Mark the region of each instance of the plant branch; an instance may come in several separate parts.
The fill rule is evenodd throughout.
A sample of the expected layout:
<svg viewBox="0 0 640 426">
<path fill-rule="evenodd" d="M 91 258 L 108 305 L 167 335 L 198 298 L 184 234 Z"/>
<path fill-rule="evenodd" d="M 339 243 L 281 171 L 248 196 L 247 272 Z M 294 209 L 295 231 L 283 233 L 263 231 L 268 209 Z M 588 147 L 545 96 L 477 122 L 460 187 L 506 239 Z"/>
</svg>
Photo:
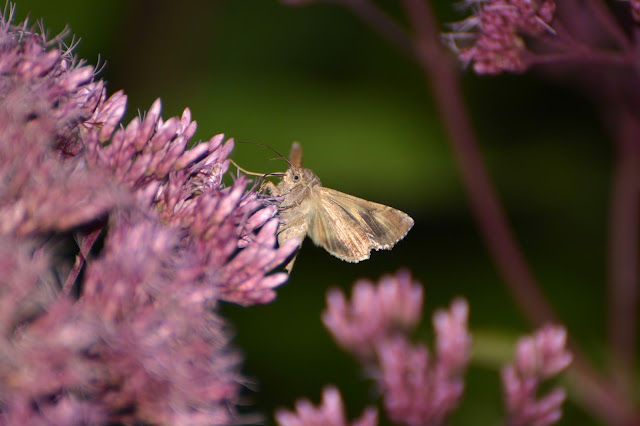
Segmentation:
<svg viewBox="0 0 640 426">
<path fill-rule="evenodd" d="M 493 188 L 470 123 L 456 71 L 439 41 L 438 27 L 427 2 L 423 0 L 402 0 L 415 35 L 415 49 L 427 80 L 431 85 L 447 132 L 452 144 L 474 215 L 492 256 L 522 312 L 535 325 L 556 320 L 554 313 L 542 294 L 534 277 L 511 230 L 497 195 Z M 575 362 L 573 375 L 584 400 L 588 402 L 584 407 L 602 418 L 623 418 L 627 413 L 623 399 L 617 397 L 608 383 L 593 369 L 577 347 L 572 343 Z"/>
<path fill-rule="evenodd" d="M 76 259 L 72 268 L 62 288 L 62 293 L 68 295 L 76 282 L 78 277 L 94 243 L 95 243 L 103 228 L 103 226 L 98 226 L 98 227 L 89 231 L 85 235 L 84 233 L 79 235 L 79 252 L 76 256 Z"/>
<path fill-rule="evenodd" d="M 520 308 L 530 322 L 537 326 L 555 320 L 555 316 L 539 289 L 536 281 L 532 274 L 512 233 L 497 195 L 494 190 L 477 144 L 459 84 L 458 71 L 453 65 L 450 57 L 443 49 L 440 43 L 436 24 L 428 7 L 422 0 L 403 0 L 416 36 L 415 45 L 420 64 L 431 87 L 448 135 L 450 139 L 475 218 L 491 253 L 500 271 Z"/>
<path fill-rule="evenodd" d="M 640 152 L 637 145 L 640 134 L 640 124 L 630 112 L 624 111 L 616 115 L 616 127 L 619 131 L 617 138 L 617 147 L 611 193 L 609 271 L 609 318 L 608 333 L 612 372 L 617 379 L 623 390 L 629 392 L 632 385 L 630 381 L 633 377 L 636 339 L 636 333 L 638 286 L 638 245 L 639 193 L 638 189 L 639 167 L 638 156 Z"/>
<path fill-rule="evenodd" d="M 334 3 L 342 6 L 348 9 L 368 25 L 384 39 L 401 52 L 413 58 L 412 41 L 410 37 L 405 30 L 371 0 L 282 0 L 284 4 L 295 5 L 301 5 L 315 3 Z"/>
<path fill-rule="evenodd" d="M 363 21 L 367 23 L 372 29 L 380 34 L 384 39 L 401 52 L 413 58 L 412 41 L 408 33 L 381 9 L 376 4 L 369 0 L 338 0 L 338 3 L 343 4 Z"/>
<path fill-rule="evenodd" d="M 594 13 L 595 16 L 599 21 L 603 27 L 608 33 L 619 45 L 623 49 L 627 52 L 633 52 L 634 48 L 629 39 L 611 13 L 607 8 L 602 0 L 588 0 L 588 3 Z M 583 4 L 577 7 L 584 7 Z"/>
<path fill-rule="evenodd" d="M 588 52 L 573 52 L 557 53 L 531 54 L 524 57 L 530 66 L 547 64 L 564 63 L 572 62 L 577 63 L 589 63 L 616 66 L 634 66 L 629 61 L 627 56 L 613 52 L 612 53 L 601 51 L 592 51 Z"/>
</svg>

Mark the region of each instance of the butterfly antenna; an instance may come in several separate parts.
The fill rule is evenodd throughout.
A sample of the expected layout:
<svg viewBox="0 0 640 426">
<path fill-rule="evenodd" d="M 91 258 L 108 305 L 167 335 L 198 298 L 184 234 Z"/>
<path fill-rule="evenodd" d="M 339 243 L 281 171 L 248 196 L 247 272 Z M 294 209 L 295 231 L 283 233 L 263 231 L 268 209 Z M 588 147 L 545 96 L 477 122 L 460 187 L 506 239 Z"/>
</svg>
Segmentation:
<svg viewBox="0 0 640 426">
<path fill-rule="evenodd" d="M 285 175 L 286 174 L 282 172 L 262 173 L 258 173 L 249 171 L 243 168 L 237 164 L 234 160 L 230 159 L 228 160 L 239 170 L 248 175 L 258 176 L 260 179 L 257 181 L 259 182 L 263 181 L 266 177 L 275 176 L 281 177 Z"/>
<path fill-rule="evenodd" d="M 248 175 L 257 176 L 262 176 L 260 177 L 266 176 L 269 174 L 262 173 L 252 172 L 245 169 L 238 165 L 234 160 L 230 159 L 228 160 L 239 170 Z"/>
<path fill-rule="evenodd" d="M 238 143 L 252 144 L 255 145 L 261 146 L 270 150 L 276 154 L 281 159 L 282 159 L 287 162 L 290 167 L 293 167 L 292 163 L 289 160 L 274 149 L 269 146 L 268 145 L 257 142 L 242 141 L 238 141 Z"/>
</svg>

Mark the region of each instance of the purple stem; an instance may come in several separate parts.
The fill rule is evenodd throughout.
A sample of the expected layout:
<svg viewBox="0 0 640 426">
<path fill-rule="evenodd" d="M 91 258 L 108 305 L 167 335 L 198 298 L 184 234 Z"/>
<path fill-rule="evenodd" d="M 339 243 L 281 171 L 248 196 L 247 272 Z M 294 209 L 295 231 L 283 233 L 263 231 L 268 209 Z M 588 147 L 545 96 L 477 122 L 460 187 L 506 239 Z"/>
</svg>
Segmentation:
<svg viewBox="0 0 640 426">
<path fill-rule="evenodd" d="M 401 52 L 413 58 L 412 41 L 408 33 L 392 19 L 382 10 L 369 0 L 338 0 L 337 2 L 347 7 L 377 32 L 393 46 Z"/>
<path fill-rule="evenodd" d="M 640 60 L 638 54 L 638 46 L 632 42 L 616 19 L 606 5 L 602 0 L 588 0 L 586 6 L 581 2 L 575 3 L 573 7 L 589 7 L 605 32 L 617 43 L 627 57 L 630 64 L 634 69 L 636 74 L 640 75 Z M 634 29 L 634 35 L 637 34 Z"/>
<path fill-rule="evenodd" d="M 81 240 L 79 246 L 80 250 L 75 260 L 74 265 L 65 282 L 62 289 L 62 294 L 69 295 L 87 258 L 93 245 L 102 231 L 103 226 L 99 226 L 96 228 L 90 230 L 87 234 L 82 233 L 79 237 Z"/>
<path fill-rule="evenodd" d="M 629 39 L 602 0 L 588 0 L 588 5 L 594 13 L 595 16 L 599 21 L 602 26 L 607 32 L 619 45 L 625 51 L 630 52 L 634 50 L 632 45 Z M 574 7 L 586 7 L 581 4 Z"/>
<path fill-rule="evenodd" d="M 423 0 L 402 0 L 415 34 L 414 45 L 418 60 L 433 91 L 447 132 L 452 144 L 474 215 L 490 252 L 521 310 L 531 323 L 537 325 L 554 320 L 555 316 L 541 292 L 524 258 L 507 221 L 501 205 L 491 183 L 471 127 L 456 71 L 448 54 L 442 50 L 436 23 L 429 5 Z M 626 424 L 634 415 L 615 387 L 595 370 L 577 346 L 570 341 L 569 345 L 574 357 L 571 373 L 584 408 L 610 424 Z M 349 8 L 362 19 L 372 24 L 370 13 L 378 8 L 371 0 L 335 0 Z M 387 18 L 381 11 L 378 15 Z"/>
<path fill-rule="evenodd" d="M 532 66 L 537 65 L 574 62 L 599 64 L 617 66 L 633 66 L 628 57 L 622 54 L 611 52 L 599 51 L 577 52 L 572 52 L 553 53 L 537 54 L 533 54 L 525 55 L 524 57 L 528 65 Z"/>
<path fill-rule="evenodd" d="M 537 326 L 550 321 L 555 321 L 555 315 L 539 289 L 536 281 L 531 272 L 513 235 L 497 195 L 494 190 L 472 129 L 459 83 L 459 71 L 453 64 L 450 56 L 443 49 L 431 10 L 422 0 L 403 0 L 410 21 L 415 31 L 415 46 L 419 61 L 434 94 L 446 130 L 449 136 L 468 197 L 475 217 L 489 250 L 521 309 L 529 320 Z"/>
<path fill-rule="evenodd" d="M 415 33 L 415 47 L 419 62 L 432 89 L 453 148 L 474 215 L 490 252 L 521 310 L 532 324 L 538 325 L 555 320 L 555 316 L 541 292 L 526 262 L 511 230 L 497 196 L 492 186 L 474 135 L 463 98 L 456 69 L 451 62 L 450 56 L 442 49 L 436 23 L 429 5 L 424 0 L 403 0 L 407 15 Z M 585 403 L 585 407 L 603 419 L 623 421 L 629 414 L 623 399 L 619 398 L 612 386 L 597 373 L 575 345 L 571 345 L 574 356 L 573 377 Z"/>
<path fill-rule="evenodd" d="M 640 137 L 640 124 L 632 114 L 625 110 L 616 115 L 616 127 L 619 132 L 616 139 L 618 143 L 611 192 L 610 236 L 609 314 L 608 335 L 611 354 L 610 365 L 613 374 L 621 388 L 627 393 L 631 391 L 635 356 L 638 286 L 638 251 L 639 189 L 638 185 L 639 171 L 639 154 L 638 141 Z"/>
</svg>

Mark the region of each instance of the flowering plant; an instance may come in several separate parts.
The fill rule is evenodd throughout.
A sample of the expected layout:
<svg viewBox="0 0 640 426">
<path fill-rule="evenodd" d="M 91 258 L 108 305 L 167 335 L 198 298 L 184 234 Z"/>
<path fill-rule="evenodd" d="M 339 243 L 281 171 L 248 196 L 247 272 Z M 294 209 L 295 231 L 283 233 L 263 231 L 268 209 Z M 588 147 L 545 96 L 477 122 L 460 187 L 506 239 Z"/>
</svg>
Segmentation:
<svg viewBox="0 0 640 426">
<path fill-rule="evenodd" d="M 479 76 L 533 71 L 569 84 L 594 100 L 613 141 L 615 152 L 612 177 L 609 234 L 608 329 L 606 353 L 609 365 L 605 372 L 596 367 L 576 342 L 569 342 L 574 361 L 569 372 L 574 385 L 575 401 L 595 419 L 613 425 L 637 423 L 637 405 L 633 390 L 637 352 L 638 248 L 638 163 L 640 126 L 638 116 L 639 82 L 638 29 L 640 5 L 637 1 L 608 2 L 603 0 L 574 1 L 532 0 L 467 0 L 457 4 L 457 8 L 471 15 L 441 31 L 428 0 L 400 0 L 400 10 L 388 11 L 374 0 L 338 0 L 334 2 L 348 9 L 416 63 L 429 85 L 447 137 L 452 148 L 476 223 L 496 265 L 520 310 L 529 322 L 541 328 L 533 336 L 518 342 L 515 362 L 502 370 L 508 424 L 551 424 L 559 419 L 558 402 L 566 397 L 563 391 L 555 390 L 537 402 L 531 399 L 542 378 L 567 366 L 569 358 L 561 349 L 572 334 L 544 324 L 557 321 L 557 317 L 543 293 L 507 219 L 482 157 L 461 88 L 459 69 L 469 67 Z M 318 0 L 284 0 L 287 4 L 298 5 L 322 2 Z M 541 365 L 543 358 L 551 363 L 545 367 Z"/>
<path fill-rule="evenodd" d="M 247 306 L 272 302 L 288 275 L 276 269 L 294 253 L 296 242 L 276 247 L 278 201 L 264 198 L 241 175 L 224 184 L 234 140 L 218 135 L 195 145 L 192 140 L 196 127 L 188 108 L 181 116 L 162 119 L 160 101 L 126 125 L 122 124 L 127 98 L 123 91 L 109 95 L 94 69 L 74 57 L 62 35 L 49 40 L 43 30 L 12 22 L 13 6 L 8 6 L 0 23 L 0 271 L 0 325 L 4 328 L 0 366 L 0 424 L 235 424 L 253 420 L 237 413 L 244 378 L 239 351 L 230 342 L 227 323 L 218 311 L 221 301 Z M 557 322 L 539 290 L 510 231 L 481 162 L 448 55 L 439 44 L 444 39 L 461 61 L 480 74 L 523 72 L 534 66 L 578 62 L 637 69 L 634 40 L 598 0 L 589 1 L 589 18 L 600 24 L 601 39 L 577 38 L 580 25 L 574 2 L 479 1 L 465 3 L 474 14 L 440 37 L 426 1 L 404 0 L 411 35 L 368 0 L 342 1 L 415 59 L 430 80 L 459 160 L 474 211 L 490 250 L 520 305 L 537 330 L 517 342 L 514 358 L 501 371 L 507 425 L 545 425 L 559 421 L 566 391 L 540 388 L 576 360 L 571 374 L 584 407 L 597 417 L 616 425 L 634 420 L 626 373 L 632 372 L 635 305 L 637 273 L 633 229 L 637 229 L 637 155 L 633 91 L 635 80 L 607 79 L 617 95 L 620 158 L 616 175 L 612 246 L 616 256 L 612 282 L 611 351 L 619 362 L 618 382 L 594 371 L 580 351 L 567 350 L 567 330 L 550 322 Z M 472 358 L 468 303 L 461 297 L 433 315 L 434 345 L 412 342 L 410 334 L 422 316 L 423 290 L 403 269 L 375 284 L 365 280 L 356 282 L 350 300 L 339 290 L 330 290 L 322 321 L 339 346 L 358 360 L 380 397 L 383 414 L 370 405 L 353 425 L 374 425 L 382 418 L 404 425 L 446 424 L 464 395 L 464 374 Z M 302 399 L 293 411 L 277 409 L 275 420 L 282 425 L 347 425 L 342 398 L 336 387 L 327 386 L 320 407 Z M 639 6 L 629 1 L 627 15 L 637 21 Z"/>
<path fill-rule="evenodd" d="M 179 117 L 162 120 L 157 100 L 146 114 L 119 128 L 126 105 L 126 95 L 119 91 L 107 98 L 103 80 L 97 80 L 93 68 L 74 58 L 59 36 L 49 41 L 42 32 L 12 22 L 14 6 L 7 7 L 0 23 L 0 190 L 2 345 L 0 368 L 0 423 L 9 424 L 102 424 L 106 423 L 225 424 L 237 422 L 235 406 L 243 380 L 239 367 L 240 355 L 230 344 L 225 321 L 216 313 L 219 300 L 246 305 L 270 302 L 275 296 L 274 288 L 286 281 L 287 273 L 272 271 L 292 254 L 294 245 L 275 248 L 276 206 L 258 196 L 241 176 L 230 187 L 222 184 L 233 142 L 220 135 L 188 148 L 196 127 L 188 109 Z"/>
</svg>

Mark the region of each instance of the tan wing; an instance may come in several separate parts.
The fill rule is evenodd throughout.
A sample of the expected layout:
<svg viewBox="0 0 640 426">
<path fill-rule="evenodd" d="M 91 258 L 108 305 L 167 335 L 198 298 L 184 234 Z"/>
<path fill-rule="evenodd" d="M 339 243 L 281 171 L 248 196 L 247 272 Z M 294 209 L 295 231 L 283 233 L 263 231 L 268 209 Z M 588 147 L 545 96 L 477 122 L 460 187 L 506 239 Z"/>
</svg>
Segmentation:
<svg viewBox="0 0 640 426">
<path fill-rule="evenodd" d="M 358 262 L 369 258 L 371 249 L 390 249 L 401 239 L 406 235 L 414 223 L 413 219 L 403 212 L 384 205 L 358 198 L 332 189 L 317 186 L 313 191 L 313 199 L 316 204 L 315 214 L 311 221 L 309 228 L 309 235 L 316 244 L 325 248 L 328 252 L 341 259 L 352 262 Z"/>
</svg>

